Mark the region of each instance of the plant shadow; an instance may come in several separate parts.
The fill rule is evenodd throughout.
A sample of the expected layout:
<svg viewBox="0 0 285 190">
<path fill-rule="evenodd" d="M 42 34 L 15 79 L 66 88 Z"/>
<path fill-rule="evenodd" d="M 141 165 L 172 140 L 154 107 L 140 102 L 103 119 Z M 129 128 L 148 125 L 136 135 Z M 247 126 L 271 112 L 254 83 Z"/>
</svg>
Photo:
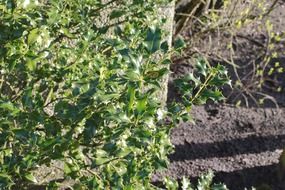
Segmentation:
<svg viewBox="0 0 285 190">
<path fill-rule="evenodd" d="M 190 143 L 186 142 L 181 145 L 175 145 L 175 152 L 169 156 L 169 157 L 172 162 L 177 161 L 189 160 L 210 158 L 217 157 L 226 157 L 238 155 L 243 154 L 255 154 L 268 151 L 273 151 L 277 149 L 283 149 L 285 145 L 285 135 L 279 135 L 259 136 L 254 135 L 244 138 L 236 139 L 228 141 L 215 142 L 211 143 Z"/>
<path fill-rule="evenodd" d="M 254 187 L 258 190 L 284 190 L 285 188 L 285 180 L 278 177 L 278 166 L 277 164 L 273 164 L 271 165 L 254 167 L 252 168 L 247 168 L 230 172 L 219 172 L 215 173 L 215 175 L 214 182 L 218 183 L 221 182 L 227 185 L 227 187 L 231 190 L 242 190 L 246 189 L 251 190 L 253 186 Z"/>
</svg>

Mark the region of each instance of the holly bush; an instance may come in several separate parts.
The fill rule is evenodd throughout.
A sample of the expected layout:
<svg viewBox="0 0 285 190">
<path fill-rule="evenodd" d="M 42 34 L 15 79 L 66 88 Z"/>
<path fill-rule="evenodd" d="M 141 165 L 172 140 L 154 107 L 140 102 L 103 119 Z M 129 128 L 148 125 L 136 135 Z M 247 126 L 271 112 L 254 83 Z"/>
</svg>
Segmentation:
<svg viewBox="0 0 285 190">
<path fill-rule="evenodd" d="M 109 1 L 91 0 L 0 0 L 0 175 L 0 189 L 30 189 L 40 185 L 41 189 L 58 189 L 65 185 L 71 189 L 150 189 L 155 188 L 150 182 L 151 176 L 155 170 L 167 167 L 167 156 L 172 150 L 169 134 L 170 130 L 180 118 L 185 118 L 194 101 L 186 104 L 172 104 L 166 109 L 157 94 L 161 89 L 162 78 L 169 72 L 170 56 L 174 53 L 179 53 L 184 45 L 182 40 L 178 40 L 171 49 L 164 40 L 165 32 L 160 28 L 165 20 L 157 18 L 157 10 L 161 3 L 167 3 L 167 1 L 150 0 L 146 1 L 134 0 L 113 0 Z M 220 94 L 216 91 L 206 91 L 208 86 L 224 85 L 226 80 L 213 80 L 218 79 L 228 79 L 220 66 L 213 71 L 204 64 L 198 64 L 197 69 L 204 76 L 194 75 L 184 84 L 183 89 L 190 89 L 200 94 L 192 93 L 196 102 L 204 91 L 203 101 L 210 98 L 216 100 Z M 52 167 L 56 161 L 62 164 L 61 171 L 63 175 L 56 175 L 51 181 L 37 176 L 43 166 Z M 196 85 L 192 88 L 194 80 Z M 201 84 L 196 82 L 201 79 Z"/>
<path fill-rule="evenodd" d="M 164 179 L 164 183 L 167 189 L 168 190 L 178 190 L 179 188 L 179 187 L 183 190 L 228 190 L 228 188 L 223 184 L 219 184 L 213 183 L 213 181 L 214 175 L 212 171 L 209 171 L 209 172 L 200 176 L 196 185 L 196 186 L 191 183 L 184 175 L 181 180 L 181 185 L 179 186 L 178 182 L 175 180 L 174 180 L 167 178 Z"/>
</svg>

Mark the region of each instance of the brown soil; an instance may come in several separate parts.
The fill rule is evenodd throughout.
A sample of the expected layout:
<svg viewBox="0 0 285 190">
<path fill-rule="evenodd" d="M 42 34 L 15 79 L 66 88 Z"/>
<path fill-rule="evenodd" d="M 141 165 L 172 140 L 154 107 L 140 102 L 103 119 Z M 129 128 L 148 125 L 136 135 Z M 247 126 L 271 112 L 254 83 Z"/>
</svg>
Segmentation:
<svg viewBox="0 0 285 190">
<path fill-rule="evenodd" d="M 282 170 L 279 164 L 279 158 L 285 146 L 285 92 L 278 92 L 264 88 L 262 92 L 274 98 L 278 105 L 271 101 L 266 102 L 261 109 L 253 102 L 249 102 L 248 108 L 244 104 L 239 108 L 232 105 L 234 96 L 229 96 L 228 104 L 218 105 L 210 105 L 195 107 L 192 111 L 193 118 L 195 118 L 195 124 L 189 123 L 182 123 L 171 132 L 172 141 L 175 146 L 175 152 L 169 157 L 171 162 L 168 170 L 156 174 L 153 178 L 154 181 L 161 181 L 163 176 L 167 176 L 180 179 L 183 176 L 189 177 L 195 184 L 197 177 L 209 170 L 213 170 L 215 174 L 215 182 L 224 182 L 230 190 L 242 190 L 246 188 L 256 187 L 260 189 L 285 190 L 285 170 Z M 246 39 L 236 41 L 236 56 L 235 61 L 240 65 L 244 65 L 263 51 L 254 44 L 262 44 L 266 43 L 266 36 L 263 31 L 259 31 L 253 26 L 248 26 L 251 28 L 244 29 L 241 33 Z M 284 1 L 280 1 L 279 6 L 270 14 L 272 24 L 274 24 L 274 32 L 285 32 L 285 8 Z M 179 60 L 174 64 L 172 79 L 190 71 L 192 66 L 188 64 L 188 60 Z M 279 61 L 281 65 L 285 68 L 285 45 L 284 41 L 276 45 L 276 49 L 280 54 L 273 62 Z M 177 100 L 177 95 L 170 79 L 169 88 L 169 101 Z M 277 81 L 279 86 L 285 88 L 284 73 L 280 75 L 274 76 Z M 226 51 L 225 46 L 226 42 L 220 41 L 221 47 L 220 51 Z M 250 67 L 244 69 L 238 74 L 246 75 Z M 230 74 L 235 81 L 235 75 L 229 66 Z M 230 94 L 229 89 L 225 90 L 226 95 Z M 211 61 L 215 61 L 214 57 Z M 267 84 L 271 86 L 274 84 Z"/>
<path fill-rule="evenodd" d="M 168 170 L 156 175 L 154 179 L 158 180 L 165 176 L 179 178 L 186 176 L 192 179 L 210 170 L 214 171 L 216 175 L 215 181 L 219 182 L 223 182 L 232 190 L 239 190 L 253 186 L 257 187 L 263 184 L 267 184 L 275 190 L 285 190 L 285 179 L 279 179 L 279 173 L 278 160 L 285 145 L 285 109 L 275 109 L 269 108 L 265 109 L 257 108 L 237 108 L 227 105 L 219 106 L 196 107 L 193 111 L 193 115 L 196 120 L 196 124 L 187 123 L 183 123 L 172 131 L 172 141 L 175 146 L 175 152 L 170 157 L 171 163 Z"/>
</svg>

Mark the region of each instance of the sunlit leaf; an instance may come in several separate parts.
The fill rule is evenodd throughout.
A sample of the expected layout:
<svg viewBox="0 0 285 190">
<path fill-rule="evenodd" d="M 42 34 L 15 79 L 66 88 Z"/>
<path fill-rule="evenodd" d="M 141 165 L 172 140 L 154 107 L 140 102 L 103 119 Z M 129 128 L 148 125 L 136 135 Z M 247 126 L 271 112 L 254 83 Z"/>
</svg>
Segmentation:
<svg viewBox="0 0 285 190">
<path fill-rule="evenodd" d="M 32 173 L 26 173 L 28 174 L 24 174 L 26 175 L 24 176 L 26 180 L 27 180 L 34 183 L 38 183 L 37 179 L 36 179 Z"/>
</svg>

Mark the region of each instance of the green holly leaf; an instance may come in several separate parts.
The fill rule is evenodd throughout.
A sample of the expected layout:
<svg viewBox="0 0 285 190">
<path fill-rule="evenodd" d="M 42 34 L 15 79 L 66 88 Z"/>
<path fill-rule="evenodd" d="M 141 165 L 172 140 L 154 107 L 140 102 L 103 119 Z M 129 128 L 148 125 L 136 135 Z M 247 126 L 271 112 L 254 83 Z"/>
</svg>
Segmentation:
<svg viewBox="0 0 285 190">
<path fill-rule="evenodd" d="M 160 49 L 161 38 L 162 38 L 161 34 L 161 30 L 159 28 L 155 27 L 152 27 L 147 30 L 147 35 L 145 40 L 145 44 L 147 49 L 150 53 L 154 53 Z"/>
<path fill-rule="evenodd" d="M 140 115 L 146 110 L 147 104 L 147 97 L 144 97 L 138 100 L 137 101 L 137 107 L 136 105 L 137 110 Z"/>
<path fill-rule="evenodd" d="M 110 15 L 110 17 L 109 15 L 110 19 L 113 19 L 122 17 L 126 12 L 123 10 L 113 10 Z"/>
<path fill-rule="evenodd" d="M 133 110 L 133 107 L 135 99 L 135 86 L 131 84 L 128 86 L 128 93 L 127 91 L 128 101 L 128 113 L 132 112 L 130 111 Z"/>
<path fill-rule="evenodd" d="M 0 101 L 0 108 L 4 110 L 9 111 L 11 113 L 13 114 L 11 115 L 15 115 L 21 111 L 15 106 L 15 105 L 10 102 L 3 102 L 1 103 Z"/>
<path fill-rule="evenodd" d="M 208 72 L 209 74 L 209 69 L 208 69 L 206 61 L 203 59 L 198 59 L 196 65 L 195 65 L 197 69 L 197 70 L 201 75 L 206 76 L 207 76 Z"/>
<path fill-rule="evenodd" d="M 35 29 L 34 29 L 29 32 L 28 39 L 27 41 L 29 45 L 30 45 L 34 44 L 37 40 L 39 36 L 39 32 L 40 32 L 38 28 L 37 28 Z"/>
<path fill-rule="evenodd" d="M 179 36 L 174 42 L 174 49 L 179 52 L 186 47 L 186 43 L 185 42 L 181 36 Z"/>
<path fill-rule="evenodd" d="M 36 184 L 37 183 L 39 182 L 37 180 L 32 173 L 26 173 L 24 176 L 26 180 L 30 181 L 31 182 Z"/>
</svg>

